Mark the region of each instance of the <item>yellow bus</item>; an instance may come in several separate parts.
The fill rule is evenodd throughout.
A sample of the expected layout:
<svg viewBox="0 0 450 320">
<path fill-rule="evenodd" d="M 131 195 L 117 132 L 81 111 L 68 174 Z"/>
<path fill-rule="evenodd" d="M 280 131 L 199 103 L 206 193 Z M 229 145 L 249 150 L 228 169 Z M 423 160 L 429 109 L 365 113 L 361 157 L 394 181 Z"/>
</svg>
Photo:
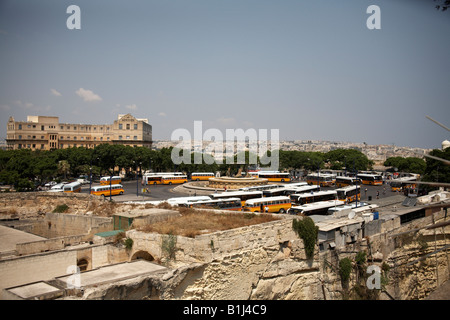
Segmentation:
<svg viewBox="0 0 450 320">
<path fill-rule="evenodd" d="M 124 190 L 122 185 L 120 184 L 115 184 L 111 185 L 107 185 L 93 186 L 91 189 L 91 194 L 104 197 L 112 195 L 112 196 L 116 195 L 120 195 L 124 194 Z"/>
<path fill-rule="evenodd" d="M 334 184 L 335 180 L 334 176 L 330 174 L 321 174 L 315 173 L 307 176 L 307 183 L 310 185 L 318 185 L 322 187 L 332 186 Z"/>
<path fill-rule="evenodd" d="M 73 183 L 65 184 L 63 187 L 63 192 L 70 193 L 77 193 L 81 192 L 81 183 L 77 182 L 71 182 Z"/>
<path fill-rule="evenodd" d="M 215 177 L 215 174 L 211 172 L 195 172 L 191 174 L 191 180 L 194 181 L 208 181 L 210 177 L 211 178 Z"/>
<path fill-rule="evenodd" d="M 233 198 L 238 197 L 241 201 L 241 206 L 245 206 L 244 205 L 247 200 L 258 198 L 262 198 L 263 196 L 263 192 L 261 191 L 232 191 L 230 192 L 224 192 L 212 194 L 210 195 L 211 199 L 215 200 L 220 199 Z"/>
<path fill-rule="evenodd" d="M 354 201 L 360 201 L 360 186 L 349 186 L 337 189 L 336 190 L 338 199 L 341 200 L 345 201 L 346 203 L 350 203 Z"/>
<path fill-rule="evenodd" d="M 178 184 L 182 184 L 187 182 L 187 176 L 185 175 L 165 175 L 161 177 L 161 184 L 167 185 Z"/>
<path fill-rule="evenodd" d="M 383 180 L 381 175 L 377 174 L 358 174 L 357 177 L 361 179 L 362 184 L 369 185 L 381 185 L 383 184 Z"/>
<path fill-rule="evenodd" d="M 355 185 L 360 185 L 362 184 L 361 179 L 356 177 L 338 176 L 337 178 L 336 176 L 335 185 L 339 188 Z"/>
<path fill-rule="evenodd" d="M 417 187 L 416 178 L 414 177 L 404 177 L 396 179 L 395 179 L 390 182 L 392 192 L 400 191 L 403 191 L 404 189 L 413 188 L 413 189 Z"/>
<path fill-rule="evenodd" d="M 110 177 L 111 179 L 112 177 L 111 182 L 112 185 L 117 184 L 121 184 L 121 177 L 119 176 L 111 176 L 113 177 L 107 176 L 103 176 L 105 177 L 101 177 L 100 182 L 101 185 L 110 185 Z"/>
<path fill-rule="evenodd" d="M 285 196 L 280 196 L 276 197 L 266 197 L 258 199 L 251 199 L 246 201 L 242 211 L 258 212 L 269 213 L 286 213 L 291 207 L 291 201 L 289 197 Z"/>
<path fill-rule="evenodd" d="M 259 172 L 258 173 L 258 177 L 268 179 L 269 182 L 290 182 L 290 174 L 288 173 L 276 172 L 266 171 L 268 172 L 261 171 Z"/>
<path fill-rule="evenodd" d="M 161 179 L 165 176 L 186 176 L 181 172 L 159 172 L 155 173 L 147 173 L 143 175 L 141 183 L 142 185 L 161 184 L 163 183 L 163 179 Z"/>
</svg>

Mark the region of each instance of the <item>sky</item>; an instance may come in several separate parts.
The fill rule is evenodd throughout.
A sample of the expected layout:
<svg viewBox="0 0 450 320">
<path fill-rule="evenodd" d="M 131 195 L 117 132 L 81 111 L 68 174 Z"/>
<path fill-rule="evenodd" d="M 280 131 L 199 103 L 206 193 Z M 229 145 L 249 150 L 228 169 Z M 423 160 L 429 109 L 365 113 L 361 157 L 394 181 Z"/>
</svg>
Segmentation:
<svg viewBox="0 0 450 320">
<path fill-rule="evenodd" d="M 440 148 L 443 140 L 450 139 L 448 131 L 427 119 L 427 115 L 450 128 L 450 11 L 437 11 L 433 0 L 166 0 L 128 1 L 0 0 L 0 137 L 5 138 L 8 118 L 12 116 L 18 121 L 25 121 L 28 115 L 58 116 L 62 123 L 108 124 L 117 119 L 118 114 L 130 113 L 137 118 L 147 118 L 152 126 L 154 140 L 170 139 L 175 129 L 183 128 L 194 133 L 194 121 L 202 121 L 203 132 L 212 127 L 224 133 L 226 129 L 279 129 L 280 140 L 316 140 L 360 142 L 424 148 Z M 72 11 L 66 13 L 70 4 L 80 7 L 80 29 L 68 29 L 67 20 L 72 21 Z M 367 20 L 373 21 L 372 11 L 366 12 L 370 4 L 380 7 L 379 23 L 382 29 L 368 29 Z"/>
</svg>

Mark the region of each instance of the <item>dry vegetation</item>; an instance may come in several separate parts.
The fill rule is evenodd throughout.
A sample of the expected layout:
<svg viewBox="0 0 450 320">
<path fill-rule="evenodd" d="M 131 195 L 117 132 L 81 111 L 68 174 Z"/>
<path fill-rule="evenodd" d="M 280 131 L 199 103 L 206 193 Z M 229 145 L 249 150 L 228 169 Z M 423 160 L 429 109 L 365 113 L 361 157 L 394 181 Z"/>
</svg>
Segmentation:
<svg viewBox="0 0 450 320">
<path fill-rule="evenodd" d="M 218 231 L 253 225 L 278 220 L 279 218 L 269 214 L 264 214 L 258 215 L 250 213 L 237 212 L 233 212 L 221 214 L 217 214 L 212 211 L 196 210 L 184 208 L 179 208 L 181 216 L 169 219 L 168 221 L 164 221 L 145 226 L 140 229 L 140 231 L 149 232 L 154 232 L 162 234 L 166 234 L 179 235 L 189 237 L 195 237 L 196 235 Z"/>
</svg>

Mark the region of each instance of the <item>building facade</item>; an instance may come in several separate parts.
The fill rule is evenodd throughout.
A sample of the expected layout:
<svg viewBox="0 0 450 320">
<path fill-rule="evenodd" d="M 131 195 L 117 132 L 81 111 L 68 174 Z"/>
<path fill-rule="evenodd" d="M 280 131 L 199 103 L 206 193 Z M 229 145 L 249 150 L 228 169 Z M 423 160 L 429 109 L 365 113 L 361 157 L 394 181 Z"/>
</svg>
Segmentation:
<svg viewBox="0 0 450 320">
<path fill-rule="evenodd" d="M 26 121 L 15 121 L 12 116 L 8 119 L 6 144 L 8 150 L 21 149 L 43 150 L 60 149 L 75 147 L 80 147 L 93 148 L 101 143 L 117 144 L 152 148 L 152 126 L 148 123 L 148 119 L 138 119 L 129 114 L 124 115 L 118 115 L 118 119 L 112 124 L 94 125 L 96 124 L 81 124 L 59 123 L 59 117 L 47 116 L 28 116 Z"/>
</svg>

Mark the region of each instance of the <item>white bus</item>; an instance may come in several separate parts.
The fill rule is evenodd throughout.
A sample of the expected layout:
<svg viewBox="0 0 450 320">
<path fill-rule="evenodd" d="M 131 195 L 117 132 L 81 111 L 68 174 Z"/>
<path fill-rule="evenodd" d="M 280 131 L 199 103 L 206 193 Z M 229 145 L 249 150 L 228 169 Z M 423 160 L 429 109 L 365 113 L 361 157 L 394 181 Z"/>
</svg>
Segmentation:
<svg viewBox="0 0 450 320">
<path fill-rule="evenodd" d="M 241 201 L 240 198 L 225 198 L 227 199 L 222 199 L 212 200 L 212 199 L 194 202 L 180 205 L 181 206 L 189 207 L 190 208 L 209 209 L 226 210 L 237 211 L 241 211 L 242 207 Z"/>
<path fill-rule="evenodd" d="M 263 197 L 263 192 L 261 191 L 233 191 L 229 192 L 223 192 L 215 194 L 211 194 L 210 196 L 212 200 L 231 198 L 236 197 L 240 199 L 241 199 L 242 206 L 244 206 L 245 202 L 250 199 L 261 198 Z"/>
<path fill-rule="evenodd" d="M 348 203 L 356 201 L 360 201 L 360 186 L 358 185 L 352 185 L 354 186 L 349 186 L 341 188 L 336 189 L 338 199 L 341 200 L 345 201 Z"/>
<path fill-rule="evenodd" d="M 184 205 L 193 203 L 201 201 L 206 201 L 211 200 L 211 198 L 207 196 L 193 196 L 191 197 L 178 197 L 170 198 L 167 200 L 166 201 L 167 203 L 173 206 L 176 205 Z"/>
<path fill-rule="evenodd" d="M 77 182 L 71 182 L 73 183 L 65 184 L 63 187 L 63 191 L 69 193 L 77 193 L 81 192 L 81 187 L 82 187 L 81 183 Z"/>
<path fill-rule="evenodd" d="M 258 177 L 268 179 L 269 182 L 290 182 L 290 173 L 286 173 L 270 171 L 259 171 L 258 173 Z"/>
<path fill-rule="evenodd" d="M 330 190 L 328 191 L 308 192 L 297 194 L 291 194 L 291 198 L 292 202 L 298 205 L 301 205 L 309 203 L 324 201 L 337 199 L 337 194 L 336 190 Z"/>
</svg>

